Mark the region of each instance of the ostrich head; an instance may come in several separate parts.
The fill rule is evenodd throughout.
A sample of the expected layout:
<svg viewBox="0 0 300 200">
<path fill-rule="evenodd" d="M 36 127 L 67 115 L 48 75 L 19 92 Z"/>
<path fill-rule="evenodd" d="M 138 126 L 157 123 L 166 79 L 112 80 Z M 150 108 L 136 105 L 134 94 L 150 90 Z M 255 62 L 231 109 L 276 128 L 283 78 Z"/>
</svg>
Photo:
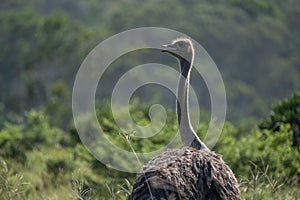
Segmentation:
<svg viewBox="0 0 300 200">
<path fill-rule="evenodd" d="M 162 52 L 167 52 L 174 56 L 178 58 L 180 62 L 187 61 L 190 63 L 193 63 L 194 55 L 194 50 L 193 45 L 190 39 L 186 38 L 178 38 L 180 39 L 173 40 L 172 43 L 161 46 L 165 49 L 162 50 Z"/>
</svg>

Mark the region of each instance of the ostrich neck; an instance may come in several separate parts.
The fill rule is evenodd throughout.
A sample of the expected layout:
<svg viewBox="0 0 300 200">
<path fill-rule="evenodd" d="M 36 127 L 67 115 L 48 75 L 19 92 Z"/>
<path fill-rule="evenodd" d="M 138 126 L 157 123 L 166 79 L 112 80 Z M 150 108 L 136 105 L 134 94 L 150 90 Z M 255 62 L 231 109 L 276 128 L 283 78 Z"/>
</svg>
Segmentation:
<svg viewBox="0 0 300 200">
<path fill-rule="evenodd" d="M 190 122 L 189 113 L 189 96 L 190 72 L 192 67 L 190 62 L 184 59 L 180 59 L 181 71 L 181 75 L 179 81 L 178 89 L 177 94 L 177 113 L 179 128 L 180 133 L 181 137 L 182 140 L 185 145 L 193 147 L 197 149 L 203 149 L 208 150 L 208 149 L 204 143 L 199 139 L 194 130 Z"/>
<path fill-rule="evenodd" d="M 180 60 L 181 70 L 181 75 L 179 81 L 178 89 L 177 94 L 177 108 L 178 122 L 181 135 L 182 136 L 186 134 L 183 134 L 183 131 L 186 130 L 192 131 L 193 129 L 190 122 L 189 113 L 189 89 L 190 69 L 191 65 L 188 61 L 184 60 Z"/>
</svg>

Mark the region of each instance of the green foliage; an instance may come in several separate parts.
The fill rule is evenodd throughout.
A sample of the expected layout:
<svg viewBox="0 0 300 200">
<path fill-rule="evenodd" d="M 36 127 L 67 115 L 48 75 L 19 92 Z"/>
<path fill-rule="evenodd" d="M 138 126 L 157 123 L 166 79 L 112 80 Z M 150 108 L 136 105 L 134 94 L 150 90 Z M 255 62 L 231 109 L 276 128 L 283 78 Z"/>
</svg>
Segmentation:
<svg viewBox="0 0 300 200">
<path fill-rule="evenodd" d="M 260 129 L 253 128 L 257 121 L 257 117 L 265 116 L 270 102 L 288 95 L 300 89 L 299 68 L 300 64 L 299 13 L 300 6 L 298 0 L 289 0 L 285 2 L 260 0 L 248 1 L 235 0 L 225 1 L 216 0 L 212 1 L 186 1 L 158 0 L 143 2 L 122 0 L 117 2 L 90 0 L 86 1 L 62 0 L 2 0 L 0 8 L 0 57 L 0 199 L 124 199 L 130 188 L 135 175 L 115 171 L 98 162 L 82 144 L 72 121 L 71 108 L 71 87 L 78 68 L 89 50 L 100 41 L 118 32 L 142 26 L 158 26 L 170 28 L 186 33 L 201 43 L 217 63 L 225 82 L 228 100 L 229 119 L 235 124 L 227 123 L 215 148 L 216 152 L 221 154 L 240 180 L 243 198 L 248 199 L 299 199 L 299 180 L 300 172 L 299 159 L 300 124 L 299 93 L 273 106 L 271 116 L 258 125 Z M 128 151 L 149 152 L 159 149 L 170 142 L 177 132 L 176 118 L 172 110 L 167 110 L 167 123 L 160 132 L 151 138 L 141 139 L 135 135 L 143 132 L 125 121 L 122 131 L 114 122 L 114 117 L 122 119 L 126 110 L 122 108 L 113 118 L 105 95 L 98 96 L 102 103 L 96 106 L 98 119 L 108 139 L 115 145 Z M 111 80 L 117 80 L 125 70 L 142 63 L 155 62 L 161 63 L 167 58 L 160 54 L 153 54 L 150 50 L 141 55 L 137 51 L 115 62 L 112 69 L 107 70 L 108 85 L 102 93 L 110 95 L 113 85 Z M 143 126 L 150 124 L 149 106 L 134 99 L 131 103 L 129 110 L 134 123 Z M 196 76 L 191 78 L 194 88 L 199 91 L 203 89 Z M 201 96 L 202 106 L 209 111 L 209 97 Z M 109 159 L 113 156 L 122 162 L 126 161 L 114 152 L 105 153 Z M 202 137 L 208 127 L 202 123 L 199 132 Z M 152 92 L 146 93 L 141 92 L 141 96 L 153 97 Z M 102 146 L 98 146 L 99 151 L 108 151 Z M 158 115 L 153 119 L 160 120 Z"/>
<path fill-rule="evenodd" d="M 78 22 L 76 23 L 69 19 L 65 14 L 57 12 L 48 16 L 43 15 L 35 10 L 26 8 L 17 11 L 11 10 L 1 11 L 0 18 L 0 44 L 6 48 L 0 48 L 0 101 L 5 103 L 6 107 L 10 110 L 17 111 L 23 111 L 29 108 L 38 106 L 46 101 L 47 95 L 47 85 L 52 84 L 59 77 L 65 77 L 75 71 L 70 70 L 62 70 L 66 65 L 70 69 L 74 69 L 82 59 L 84 54 L 83 52 L 88 48 L 90 44 L 88 40 L 93 34 L 92 30 L 85 27 Z M 17 100 L 22 98 L 22 102 Z"/>
<path fill-rule="evenodd" d="M 264 168 L 260 168 L 255 164 L 251 162 L 253 168 L 250 172 L 251 175 L 248 177 L 240 179 L 240 189 L 242 193 L 242 199 L 246 199 L 253 200 L 262 199 L 260 200 L 273 198 L 274 199 L 297 199 L 300 195 L 299 191 L 297 188 L 297 178 L 293 179 L 290 179 L 286 181 L 280 181 L 273 177 L 269 176 L 269 166 L 264 164 L 264 162 L 262 159 L 262 167 Z M 285 185 L 289 185 L 286 188 Z"/>
<path fill-rule="evenodd" d="M 173 111 L 170 109 L 167 110 L 167 117 L 166 124 L 170 124 L 163 127 L 162 130 L 158 130 L 158 134 L 155 134 L 150 140 L 138 137 L 136 134 L 142 135 L 143 128 L 139 129 L 135 129 L 131 123 L 127 124 L 122 124 L 122 131 L 114 122 L 114 120 L 122 120 L 127 113 L 127 108 L 120 108 L 113 118 L 110 108 L 110 104 L 102 104 L 97 107 L 97 115 L 100 123 L 105 135 L 111 140 L 111 142 L 120 147 L 129 151 L 131 150 L 127 143 L 124 139 L 122 135 L 126 134 L 130 136 L 132 146 L 136 152 L 141 153 L 151 152 L 159 149 L 171 142 L 169 139 L 175 137 L 177 132 L 176 119 Z M 134 99 L 131 103 L 129 107 L 129 111 L 132 119 L 136 125 L 143 126 L 151 124 L 149 123 L 157 124 L 157 121 L 151 122 L 149 116 L 149 110 L 150 106 L 146 105 L 139 105 L 139 99 Z M 152 118 L 155 120 L 159 120 L 160 116 L 158 115 Z"/>
<path fill-rule="evenodd" d="M 251 1 L 232 0 L 228 1 L 191 1 L 186 2 L 167 0 L 163 2 L 155 0 L 142 4 L 136 0 L 128 2 L 123 0 L 118 2 L 89 0 L 84 2 L 68 0 L 59 1 L 41 0 L 30 0 L 25 3 L 19 0 L 5 1 L 1 3 L 0 30 L 0 45 L 7 48 L 0 49 L 0 101 L 4 103 L 7 109 L 21 112 L 45 103 L 51 96 L 51 86 L 58 80 L 64 80 L 70 89 L 79 66 L 88 51 L 100 41 L 116 33 L 132 28 L 147 26 L 158 26 L 175 29 L 183 32 L 197 40 L 206 48 L 218 65 L 225 81 L 230 111 L 228 119 L 237 121 L 247 115 L 251 115 L 260 117 L 266 115 L 269 102 L 287 95 L 300 88 L 299 73 L 299 51 L 300 41 L 298 37 L 300 32 L 298 16 L 300 3 L 296 0 L 291 0 L 287 2 L 259 0 Z M 161 63 L 167 59 L 163 56 L 142 56 L 131 57 L 106 73 L 112 77 L 117 77 L 122 71 L 138 64 L 154 61 Z M 208 110 L 209 97 L 201 98 Z M 106 87 L 104 93 L 109 95 L 111 87 Z M 202 89 L 199 84 L 194 84 L 197 90 Z M 175 18 L 180 23 L 174 23 Z"/>
<path fill-rule="evenodd" d="M 71 120 L 71 107 L 70 92 L 65 82 L 63 81 L 57 81 L 51 86 L 50 90 L 50 94 L 45 105 L 45 112 L 50 116 L 50 120 L 51 124 L 58 126 L 64 129 L 67 129 Z"/>
<path fill-rule="evenodd" d="M 19 161 L 24 162 L 26 158 L 25 156 L 25 152 L 34 148 L 40 148 L 41 145 L 55 146 L 55 145 L 59 144 L 59 140 L 63 138 L 63 132 L 57 128 L 50 128 L 49 126 L 47 117 L 43 113 L 34 111 L 26 112 L 26 118 L 24 119 L 27 123 L 16 125 L 10 123 L 6 123 L 4 128 L 0 131 L 0 146 L 1 144 L 0 156 L 13 158 Z"/>
<path fill-rule="evenodd" d="M 250 132 L 239 132 L 239 130 L 232 125 L 227 123 L 224 129 L 220 139 L 216 147 L 216 151 L 224 155 L 224 159 L 239 176 L 246 177 L 252 177 L 251 180 L 255 177 L 252 172 L 258 169 L 267 169 L 263 179 L 267 177 L 280 183 L 289 185 L 290 184 L 294 184 L 289 180 L 295 180 L 296 184 L 299 184 L 300 166 L 298 159 L 300 156 L 300 150 L 292 145 L 294 140 L 294 129 L 291 127 L 293 123 L 299 124 L 298 118 L 299 96 L 297 93 L 291 97 L 282 101 L 274 106 L 270 117 L 264 120 L 260 125 L 261 129 L 254 129 Z M 260 181 L 260 184 L 264 184 L 267 181 Z"/>
<path fill-rule="evenodd" d="M 270 118 L 266 119 L 258 126 L 262 129 L 266 129 L 275 131 L 279 131 L 278 130 L 282 124 L 289 124 L 289 127 L 293 133 L 292 146 L 296 147 L 300 147 L 300 95 L 299 93 L 295 93 L 292 97 L 284 99 L 284 100 L 279 103 L 274 105 L 271 114 Z"/>
<path fill-rule="evenodd" d="M 224 160 L 229 163 L 233 170 L 238 172 L 239 175 L 247 177 L 251 169 L 250 161 L 256 164 L 259 168 L 263 168 L 261 161 L 262 159 L 269 167 L 269 175 L 277 179 L 286 177 L 286 179 L 291 178 L 294 176 L 299 176 L 300 172 L 300 163 L 296 160 L 300 157 L 300 152 L 296 149 L 291 147 L 292 134 L 288 125 L 282 125 L 278 131 L 274 132 L 267 130 L 259 131 L 261 130 L 254 130 L 247 134 L 242 134 L 240 138 L 236 139 L 237 131 L 231 132 L 233 130 L 231 125 L 227 125 L 229 128 L 225 128 L 218 144 L 216 151 L 224 155 Z"/>
<path fill-rule="evenodd" d="M 231 3 L 236 6 L 242 9 L 246 12 L 252 17 L 258 17 L 258 15 L 270 15 L 276 17 L 280 17 L 280 11 L 276 4 L 266 1 L 255 0 L 251 1 L 247 1 L 231 0 Z"/>
<path fill-rule="evenodd" d="M 6 123 L 5 127 L 0 131 L 1 155 L 8 164 L 10 171 L 3 179 L 8 179 L 13 182 L 6 182 L 6 188 L 19 188 L 15 191 L 26 191 L 19 194 L 27 198 L 34 199 L 47 197 L 58 198 L 68 194 L 69 198 L 84 198 L 88 199 L 103 198 L 123 199 L 128 192 L 134 179 L 134 175 L 116 171 L 107 168 L 96 160 L 85 148 L 70 132 L 65 132 L 50 125 L 48 119 L 43 112 L 39 112 L 32 110 L 26 116 L 21 124 Z M 225 161 L 232 169 L 242 184 L 241 188 L 245 199 L 266 199 L 271 195 L 279 198 L 282 194 L 287 198 L 297 197 L 298 193 L 293 189 L 299 185 L 300 166 L 298 160 L 300 152 L 291 146 L 292 134 L 289 124 L 283 123 L 277 131 L 254 129 L 250 132 L 242 132 L 228 121 L 224 127 L 223 132 L 215 148 L 216 152 L 222 154 Z M 134 135 L 130 136 L 131 140 L 123 140 L 128 135 L 122 134 L 115 124 L 108 105 L 98 106 L 97 113 L 99 117 L 99 121 L 110 141 L 121 148 L 134 151 L 148 152 L 166 145 L 176 132 L 176 122 L 174 113 L 170 112 L 168 122 L 160 133 L 154 137 L 141 140 L 135 139 Z M 148 114 L 148 106 L 137 107 L 138 103 L 133 101 L 130 110 L 132 115 L 138 123 L 149 123 Z M 126 160 L 113 152 L 106 153 L 106 155 L 126 164 Z M 199 132 L 204 133 L 207 129 L 206 125 L 201 124 Z M 5 195 L 9 195 L 12 191 L 8 190 L 1 190 Z M 103 147 L 98 148 L 102 151 L 108 151 Z M 117 115 L 122 116 L 122 108 Z M 15 179 L 5 178 L 11 176 Z M 7 172 L 6 166 L 3 172 Z M 20 174 L 17 178 L 14 174 Z M 125 177 L 128 181 L 124 181 Z"/>
<path fill-rule="evenodd" d="M 63 197 L 67 199 L 73 199 L 81 197 L 93 199 L 94 196 L 103 197 L 108 192 L 106 184 L 122 184 L 124 177 L 133 177 L 133 175 L 127 175 L 108 169 L 97 161 L 77 139 L 72 138 L 73 135 L 49 124 L 48 117 L 41 111 L 31 110 L 25 114 L 23 121 L 18 124 L 6 123 L 4 127 L 0 132 L 0 156 L 1 160 L 0 188 L 1 198 L 8 199 L 31 199 L 50 198 L 59 199 Z"/>
<path fill-rule="evenodd" d="M 6 162 L 0 157 L 0 200 L 15 200 L 24 199 L 25 197 L 25 192 L 27 188 L 28 184 L 23 181 L 23 176 L 18 174 L 14 174 L 12 175 L 7 166 Z"/>
</svg>

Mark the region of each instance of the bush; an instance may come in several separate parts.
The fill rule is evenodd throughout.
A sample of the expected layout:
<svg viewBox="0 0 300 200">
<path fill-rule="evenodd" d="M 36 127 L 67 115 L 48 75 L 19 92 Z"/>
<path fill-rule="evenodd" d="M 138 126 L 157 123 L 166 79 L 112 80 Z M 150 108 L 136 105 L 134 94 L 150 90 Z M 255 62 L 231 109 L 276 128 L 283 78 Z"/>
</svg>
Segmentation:
<svg viewBox="0 0 300 200">
<path fill-rule="evenodd" d="M 299 94 L 295 93 L 291 98 L 282 101 L 274 106 L 270 117 L 265 120 L 259 125 L 260 129 L 254 129 L 249 132 L 241 132 L 231 124 L 227 123 L 224 128 L 219 141 L 216 147 L 216 151 L 224 155 L 224 159 L 232 168 L 234 172 L 240 176 L 249 177 L 251 169 L 253 167 L 251 163 L 255 163 L 257 167 L 262 168 L 266 165 L 268 166 L 268 173 L 269 175 L 278 179 L 291 179 L 300 175 L 300 163 L 298 160 L 300 156 L 300 152 L 299 148 L 295 147 L 295 137 L 298 137 L 297 126 L 300 125 L 300 101 Z"/>
<path fill-rule="evenodd" d="M 292 132 L 293 133 L 292 142 L 292 146 L 300 148 L 300 93 L 294 93 L 292 97 L 288 98 L 285 99 L 277 104 L 274 105 L 269 118 L 263 121 L 259 126 L 262 129 L 266 129 L 270 130 L 277 131 L 279 130 L 281 125 L 284 124 L 289 124 L 289 128 Z"/>
</svg>

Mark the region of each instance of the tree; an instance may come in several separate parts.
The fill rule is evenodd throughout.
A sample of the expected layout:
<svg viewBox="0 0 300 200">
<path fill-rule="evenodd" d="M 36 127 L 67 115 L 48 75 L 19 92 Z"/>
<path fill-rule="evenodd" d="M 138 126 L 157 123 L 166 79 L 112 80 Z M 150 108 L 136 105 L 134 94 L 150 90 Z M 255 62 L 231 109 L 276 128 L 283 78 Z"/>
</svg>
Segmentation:
<svg viewBox="0 0 300 200">
<path fill-rule="evenodd" d="M 290 98 L 287 98 L 277 104 L 274 105 L 272 109 L 270 117 L 262 122 L 259 126 L 260 129 L 267 129 L 275 131 L 278 131 L 282 123 L 289 124 L 290 128 L 293 133 L 292 144 L 292 146 L 296 147 L 300 147 L 300 93 L 295 92 Z"/>
</svg>

